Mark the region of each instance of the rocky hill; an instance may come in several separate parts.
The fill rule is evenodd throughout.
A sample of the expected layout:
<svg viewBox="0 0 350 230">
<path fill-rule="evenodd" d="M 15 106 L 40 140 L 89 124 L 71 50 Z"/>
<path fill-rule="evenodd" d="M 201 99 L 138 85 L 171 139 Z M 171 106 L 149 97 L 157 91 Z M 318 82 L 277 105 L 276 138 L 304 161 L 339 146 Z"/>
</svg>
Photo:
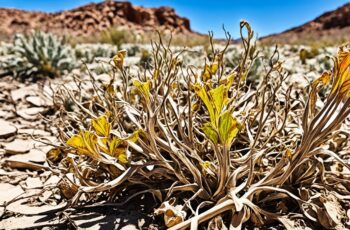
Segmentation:
<svg viewBox="0 0 350 230">
<path fill-rule="evenodd" d="M 350 42 L 350 3 L 349 3 L 335 10 L 331 11 L 325 13 L 313 20 L 302 25 L 288 30 L 278 34 L 274 34 L 266 37 L 261 40 L 276 42 L 293 43 L 300 43 L 304 42 L 308 43 L 313 41 L 316 42 L 320 41 L 332 43 L 337 42 L 335 43 Z"/>
<path fill-rule="evenodd" d="M 160 29 L 167 29 L 181 33 L 192 33 L 189 20 L 186 18 L 178 16 L 173 8 L 166 7 L 154 8 L 146 8 L 138 6 L 133 6 L 130 2 L 107 1 L 99 3 L 94 3 L 70 10 L 54 13 L 35 12 L 4 8 L 0 8 L 0 35 L 3 37 L 9 37 L 18 32 L 27 32 L 33 29 L 39 29 L 59 34 L 66 34 L 74 36 L 80 35 L 87 36 L 95 34 L 111 27 L 115 27 L 136 30 L 147 31 L 155 28 Z"/>
</svg>

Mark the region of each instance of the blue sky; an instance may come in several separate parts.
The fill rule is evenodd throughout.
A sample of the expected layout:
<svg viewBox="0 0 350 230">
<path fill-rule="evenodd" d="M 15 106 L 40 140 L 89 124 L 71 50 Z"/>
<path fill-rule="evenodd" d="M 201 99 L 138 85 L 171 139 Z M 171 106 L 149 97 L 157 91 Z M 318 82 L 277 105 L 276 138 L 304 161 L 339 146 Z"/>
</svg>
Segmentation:
<svg viewBox="0 0 350 230">
<path fill-rule="evenodd" d="M 227 30 L 237 39 L 240 19 L 245 19 L 249 21 L 256 32 L 261 36 L 279 32 L 304 23 L 315 18 L 326 11 L 332 10 L 350 1 L 350 0 L 249 0 L 150 0 L 131 0 L 132 4 L 147 6 L 147 7 L 168 6 L 175 8 L 177 13 L 190 19 L 192 29 L 202 33 L 206 33 L 210 30 L 214 31 L 215 37 L 223 37 L 222 25 L 224 24 Z M 10 7 L 31 10 L 47 11 L 52 12 L 69 9 L 85 4 L 100 1 L 86 0 L 57 0 L 53 1 L 49 0 L 0 0 L 0 7 Z"/>
</svg>

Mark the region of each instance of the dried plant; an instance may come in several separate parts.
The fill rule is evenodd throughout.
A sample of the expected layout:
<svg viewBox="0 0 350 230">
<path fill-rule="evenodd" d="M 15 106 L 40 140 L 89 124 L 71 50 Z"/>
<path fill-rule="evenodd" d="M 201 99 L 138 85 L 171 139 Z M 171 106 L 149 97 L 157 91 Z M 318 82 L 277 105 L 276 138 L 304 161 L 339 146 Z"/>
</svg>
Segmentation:
<svg viewBox="0 0 350 230">
<path fill-rule="evenodd" d="M 201 68 L 181 64 L 181 56 L 186 54 L 186 50 L 174 53 L 163 40 L 153 44 L 152 61 L 146 70 L 141 70 L 134 74 L 124 65 L 125 51 L 119 51 L 110 63 L 113 68 L 109 84 L 102 84 L 95 80 L 92 72 L 88 81 L 76 78 L 77 90 L 72 90 L 62 86 L 55 98 L 56 104 L 62 107 L 60 119 L 56 121 L 64 147 L 51 151 L 48 158 L 52 167 L 61 167 L 63 178 L 59 185 L 64 196 L 71 201 L 71 206 L 84 205 L 101 200 L 127 202 L 144 193 L 151 193 L 161 205 L 154 213 L 164 217 L 165 225 L 171 229 L 197 229 L 200 224 L 205 224 L 210 229 L 223 229 L 226 224 L 232 229 L 239 229 L 246 224 L 260 226 L 278 221 L 288 229 L 306 227 L 345 228 L 344 200 L 349 199 L 347 172 L 330 170 L 335 163 L 347 168 L 346 154 L 342 155 L 332 149 L 334 139 L 341 147 L 349 133 L 340 127 L 350 112 L 349 106 L 350 52 L 343 46 L 334 62 L 334 71 L 326 73 L 312 83 L 308 93 L 295 89 L 287 84 L 288 73 L 283 70 L 277 47 L 269 60 L 264 61 L 260 81 L 247 84 L 246 80 L 255 61 L 259 56 L 254 39 L 254 34 L 247 22 L 242 21 L 240 25 L 244 50 L 237 66 L 231 69 L 225 67 L 224 55 L 228 45 L 221 50 L 216 50 L 211 40 L 211 54 Z M 316 105 L 317 97 L 322 87 L 331 84 L 331 91 L 323 98 L 324 104 L 320 109 Z M 231 38 L 227 33 L 228 44 Z M 247 37 L 243 36 L 246 29 Z"/>
</svg>

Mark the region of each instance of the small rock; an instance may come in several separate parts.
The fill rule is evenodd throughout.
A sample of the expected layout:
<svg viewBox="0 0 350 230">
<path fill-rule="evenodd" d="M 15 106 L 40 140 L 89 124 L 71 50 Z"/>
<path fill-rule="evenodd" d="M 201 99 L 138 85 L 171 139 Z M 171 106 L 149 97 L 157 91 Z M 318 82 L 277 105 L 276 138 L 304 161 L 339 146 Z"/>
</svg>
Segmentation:
<svg viewBox="0 0 350 230">
<path fill-rule="evenodd" d="M 26 180 L 27 189 L 41 188 L 43 185 L 43 184 L 40 179 L 41 178 L 35 177 L 36 178 L 30 177 L 29 176 Z"/>
<path fill-rule="evenodd" d="M 11 96 L 14 101 L 16 101 L 25 97 L 29 95 L 33 95 L 34 89 L 32 86 L 27 86 L 29 87 L 24 87 L 14 90 L 11 91 Z"/>
<path fill-rule="evenodd" d="M 8 202 L 20 195 L 24 192 L 20 186 L 15 186 L 10 184 L 4 183 L 0 183 L 0 204 L 1 206 L 4 202 Z"/>
<path fill-rule="evenodd" d="M 53 175 L 43 184 L 46 185 L 52 185 L 56 184 L 60 181 L 60 177 L 56 176 L 57 175 Z"/>
<path fill-rule="evenodd" d="M 20 154 L 25 153 L 31 151 L 29 150 L 33 147 L 33 143 L 32 141 L 17 139 L 9 143 L 3 144 L 4 146 L 4 148 L 7 154 Z"/>
<path fill-rule="evenodd" d="M 18 115 L 23 118 L 27 120 L 33 120 L 37 119 L 37 115 L 45 110 L 44 108 L 40 107 L 31 107 L 33 108 L 28 108 L 19 110 L 17 111 L 17 115 Z"/>
<path fill-rule="evenodd" d="M 9 119 L 14 117 L 13 113 L 8 111 L 5 111 L 3 107 L 1 111 L 0 109 L 0 118 Z"/>
<path fill-rule="evenodd" d="M 47 100 L 41 97 L 37 96 L 30 96 L 26 98 L 26 101 L 35 106 L 40 107 L 46 106 L 50 106 L 53 104 L 51 103 Z"/>
<path fill-rule="evenodd" d="M 21 161 L 39 163 L 44 163 L 46 159 L 46 153 L 38 149 L 31 149 L 28 153 L 17 155 L 13 155 L 8 158 L 10 160 L 17 161 Z"/>
<path fill-rule="evenodd" d="M 35 129 L 25 128 L 23 129 L 19 129 L 18 132 L 20 134 L 34 135 L 37 136 L 44 136 L 44 137 L 52 135 L 50 133 L 40 129 Z"/>
<path fill-rule="evenodd" d="M 16 134 L 17 132 L 17 128 L 10 123 L 4 120 L 0 120 L 0 138 L 7 138 L 12 136 Z"/>
</svg>

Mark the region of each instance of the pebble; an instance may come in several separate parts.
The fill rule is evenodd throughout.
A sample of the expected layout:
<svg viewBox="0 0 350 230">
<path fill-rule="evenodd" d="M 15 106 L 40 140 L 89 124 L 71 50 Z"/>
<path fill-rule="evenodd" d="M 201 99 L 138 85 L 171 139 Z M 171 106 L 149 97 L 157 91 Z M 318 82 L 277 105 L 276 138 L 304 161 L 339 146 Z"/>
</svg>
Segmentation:
<svg viewBox="0 0 350 230">
<path fill-rule="evenodd" d="M 0 138 L 7 138 L 12 136 L 16 134 L 17 132 L 17 128 L 15 126 L 8 122 L 4 120 L 1 120 L 0 118 Z"/>
<path fill-rule="evenodd" d="M 37 115 L 45 110 L 44 108 L 40 107 L 32 107 L 30 108 L 22 109 L 17 111 L 17 115 L 18 115 L 23 118 L 27 120 L 36 120 L 38 118 Z"/>
<path fill-rule="evenodd" d="M 25 140 L 17 139 L 9 143 L 3 144 L 5 150 L 7 154 L 21 154 L 29 152 L 33 146 L 33 142 L 28 140 Z"/>
<path fill-rule="evenodd" d="M 41 97 L 37 96 L 30 96 L 26 98 L 26 101 L 35 106 L 40 107 L 46 106 L 50 106 L 53 104 L 51 103 L 47 100 Z"/>
</svg>

